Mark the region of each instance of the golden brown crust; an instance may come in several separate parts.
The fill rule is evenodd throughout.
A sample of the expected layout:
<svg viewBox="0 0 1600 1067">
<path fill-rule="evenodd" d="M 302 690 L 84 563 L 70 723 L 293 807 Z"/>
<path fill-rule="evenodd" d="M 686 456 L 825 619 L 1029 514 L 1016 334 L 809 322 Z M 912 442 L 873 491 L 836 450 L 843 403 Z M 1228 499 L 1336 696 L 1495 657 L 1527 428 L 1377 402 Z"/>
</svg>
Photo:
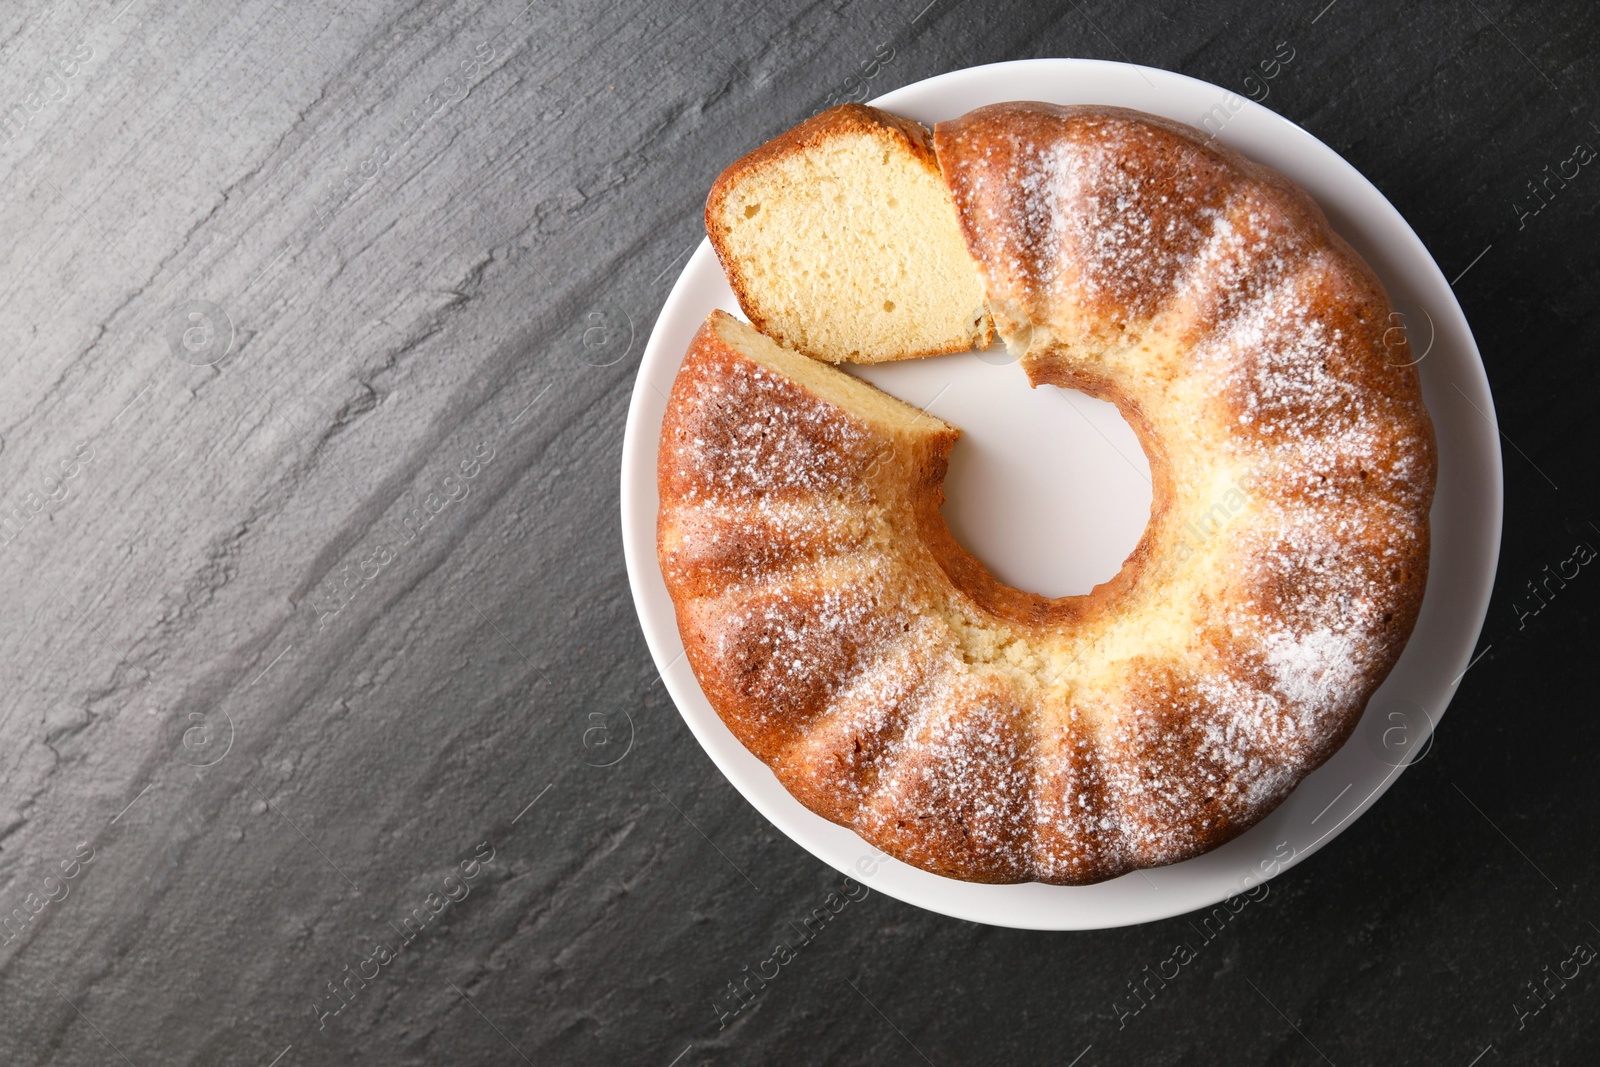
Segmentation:
<svg viewBox="0 0 1600 1067">
<path fill-rule="evenodd" d="M 1004 332 L 1035 386 L 1076 388 L 1116 403 L 1143 443 L 1152 473 L 1152 522 L 1117 576 L 1081 597 L 1046 598 L 1001 584 L 953 539 L 939 512 L 954 429 L 927 425 L 891 433 L 744 358 L 717 335 L 731 320 L 716 312 L 692 343 L 667 406 L 660 456 L 660 559 L 692 666 L 715 710 L 803 804 L 910 864 L 967 881 L 1084 884 L 1198 855 L 1248 830 L 1341 746 L 1399 657 L 1419 614 L 1427 573 L 1436 446 L 1415 370 L 1380 281 L 1297 186 L 1183 125 L 1118 109 L 1006 103 L 939 125 L 933 137 L 969 244 Z M 882 121 L 870 115 L 827 113 L 829 122 Z"/>
<path fill-rule="evenodd" d="M 709 699 L 743 743 L 763 759 L 772 759 L 794 742 L 837 691 L 840 682 L 900 631 L 899 614 L 904 606 L 893 590 L 868 581 L 839 592 L 809 563 L 856 548 L 865 532 L 851 529 L 850 514 L 864 507 L 884 457 L 883 444 L 863 422 L 741 355 L 718 335 L 730 318 L 718 310 L 697 331 L 669 394 L 658 458 L 658 484 L 663 505 L 658 518 L 658 558 L 672 596 L 689 661 Z M 894 460 L 905 472 L 926 468 L 918 480 L 939 483 L 955 432 L 929 431 L 922 456 L 905 451 Z M 829 641 L 813 642 L 817 619 L 829 611 Z M 803 644 L 808 660 L 802 664 L 786 656 Z M 704 512 L 705 507 L 722 508 L 722 522 Z"/>
<path fill-rule="evenodd" d="M 920 124 L 859 103 L 845 103 L 823 111 L 769 140 L 725 168 L 714 182 L 707 199 L 706 225 L 709 233 L 716 227 L 713 207 L 719 207 L 750 173 L 761 170 L 773 161 L 824 145 L 844 132 L 859 132 L 874 135 L 888 135 L 907 145 L 932 173 L 940 173 L 930 132 Z"/>
</svg>

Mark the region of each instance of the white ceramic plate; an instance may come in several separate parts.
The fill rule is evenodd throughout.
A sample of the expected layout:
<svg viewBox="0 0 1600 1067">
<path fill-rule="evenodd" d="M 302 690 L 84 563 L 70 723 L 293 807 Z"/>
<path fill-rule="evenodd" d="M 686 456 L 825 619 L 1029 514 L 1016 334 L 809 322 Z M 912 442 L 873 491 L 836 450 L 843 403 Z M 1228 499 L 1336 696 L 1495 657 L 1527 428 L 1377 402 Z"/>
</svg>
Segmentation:
<svg viewBox="0 0 1600 1067">
<path fill-rule="evenodd" d="M 937 876 L 881 856 L 855 834 L 808 811 L 722 725 L 688 667 L 655 552 L 657 445 L 666 397 L 691 336 L 712 308 L 739 309 L 707 241 L 692 255 L 661 312 L 641 362 L 623 448 L 621 515 L 628 572 L 643 631 L 667 689 L 705 751 L 744 797 L 793 840 L 831 866 L 907 903 L 971 921 L 1033 929 L 1100 929 L 1160 919 L 1212 905 L 1292 866 L 1322 847 L 1376 800 L 1428 744 L 1475 648 L 1490 597 L 1501 531 L 1502 471 L 1492 399 L 1474 340 L 1446 279 L 1412 229 L 1376 188 L 1331 149 L 1285 118 L 1217 86 L 1166 71 L 1101 61 L 1032 59 L 949 73 L 896 90 L 871 103 L 930 126 L 994 101 L 1027 100 L 1128 106 L 1210 129 L 1245 154 L 1286 174 L 1306 188 L 1387 285 L 1416 354 L 1439 445 L 1439 477 L 1433 510 L 1430 577 L 1415 634 L 1350 741 L 1267 818 L 1235 841 L 1194 859 L 1087 887 L 972 884 Z M 1137 540 L 1149 513 L 1148 466 L 1132 433 L 1110 405 L 1055 388 L 1028 389 L 1022 372 L 992 351 L 858 369 L 865 378 L 963 428 L 949 478 L 945 514 L 957 536 L 1003 579 L 1049 596 L 1081 592 L 1113 574 Z M 1048 470 L 1028 455 L 1053 457 Z"/>
</svg>

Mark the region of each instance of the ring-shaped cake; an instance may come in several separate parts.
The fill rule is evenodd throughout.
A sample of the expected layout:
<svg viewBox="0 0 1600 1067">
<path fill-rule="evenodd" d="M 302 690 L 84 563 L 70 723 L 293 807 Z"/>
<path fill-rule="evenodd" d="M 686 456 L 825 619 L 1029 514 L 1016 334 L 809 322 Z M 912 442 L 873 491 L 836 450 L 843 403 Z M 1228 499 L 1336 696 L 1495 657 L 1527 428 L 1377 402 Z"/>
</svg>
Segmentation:
<svg viewBox="0 0 1600 1067">
<path fill-rule="evenodd" d="M 1297 186 L 1187 126 L 1124 109 L 1017 103 L 980 108 L 933 131 L 859 106 L 823 113 L 730 167 L 707 203 L 708 229 L 754 327 L 717 311 L 696 334 L 669 396 L 658 459 L 658 555 L 691 666 L 717 714 L 803 804 L 905 862 L 966 881 L 1084 884 L 1184 859 L 1224 843 L 1258 821 L 1344 742 L 1411 635 L 1426 578 L 1436 453 L 1418 378 L 1381 283 Z M 990 321 L 1035 386 L 1069 387 L 1115 403 L 1138 435 L 1152 470 L 1152 518 L 1116 576 L 1084 595 L 1049 598 L 1004 585 L 953 539 L 940 513 L 943 477 L 959 430 L 822 361 L 840 356 L 805 337 L 838 338 L 836 301 L 813 313 L 792 287 L 775 298 L 754 271 L 786 268 L 771 232 L 741 244 L 739 221 L 774 217 L 772 187 L 749 179 L 799 158 L 812 169 L 782 173 L 778 191 L 803 205 L 832 196 L 824 174 L 850 136 L 913 160 L 937 178 L 983 293 L 978 316 L 958 307 L 942 331 L 983 345 Z M 950 349 L 922 334 L 901 352 L 879 322 L 872 360 Z M 899 178 L 883 193 L 890 222 L 909 195 Z M 870 293 L 872 309 L 916 306 L 915 276 L 900 302 Z M 948 271 L 946 250 L 924 240 L 919 254 Z M 889 254 L 862 239 L 861 258 Z"/>
</svg>

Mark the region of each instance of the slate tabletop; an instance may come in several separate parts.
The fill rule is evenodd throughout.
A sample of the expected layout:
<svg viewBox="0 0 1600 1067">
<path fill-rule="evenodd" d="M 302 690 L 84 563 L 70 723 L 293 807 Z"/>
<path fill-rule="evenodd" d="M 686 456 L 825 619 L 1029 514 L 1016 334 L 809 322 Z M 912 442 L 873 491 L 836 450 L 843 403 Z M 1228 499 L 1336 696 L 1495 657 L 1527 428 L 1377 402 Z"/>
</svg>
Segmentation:
<svg viewBox="0 0 1600 1067">
<path fill-rule="evenodd" d="M 173 1065 L 698 1064 L 1588 1064 L 1600 1061 L 1600 930 L 1595 615 L 1596 314 L 1600 12 L 1587 3 L 1442 2 L 891 4 L 489 0 L 335 3 L 324 0 L 21 0 L 0 7 L 0 670 L 0 1063 Z M 1480 651 L 1431 747 L 1369 814 L 1239 912 L 1170 982 L 1149 984 L 1196 917 L 1092 933 L 1037 934 L 946 919 L 845 881 L 776 831 L 717 773 L 662 690 L 630 602 L 619 533 L 619 456 L 631 389 L 647 333 L 701 228 L 704 193 L 726 162 L 824 106 L 988 61 L 1059 56 L 1121 60 L 1180 71 L 1259 100 L 1340 151 L 1400 209 L 1450 278 L 1483 353 L 1503 433 L 1506 533 Z M 769 981 L 742 984 L 819 905 L 835 914 Z"/>
</svg>

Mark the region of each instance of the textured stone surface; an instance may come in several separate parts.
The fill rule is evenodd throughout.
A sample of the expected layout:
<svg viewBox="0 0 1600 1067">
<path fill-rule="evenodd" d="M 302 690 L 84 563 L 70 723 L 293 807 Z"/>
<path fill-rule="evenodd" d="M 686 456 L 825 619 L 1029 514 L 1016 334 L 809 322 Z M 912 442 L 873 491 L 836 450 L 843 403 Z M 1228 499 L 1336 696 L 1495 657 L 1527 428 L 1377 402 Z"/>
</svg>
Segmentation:
<svg viewBox="0 0 1600 1067">
<path fill-rule="evenodd" d="M 1598 164 L 1537 200 L 1527 184 L 1599 139 L 1596 13 L 1583 5 L 1527 4 L 1066 5 L 569 3 L 30 0 L 0 9 L 0 259 L 0 507 L 11 521 L 0 538 L 0 916 L 0 1061 L 7 1064 L 1016 1063 L 1587 1063 L 1600 1043 L 1600 968 L 1585 965 L 1541 1008 L 1524 984 L 1561 970 L 1580 940 L 1600 948 L 1592 664 L 1599 579 L 1586 567 L 1537 601 L 1529 588 L 1600 537 L 1593 497 Z M 1455 283 L 1485 356 L 1507 442 L 1506 546 L 1483 642 L 1433 750 L 1365 818 L 1243 910 L 1134 1015 L 1128 986 L 1196 936 L 1186 919 L 1094 934 L 1037 935 L 946 920 L 871 894 L 844 907 L 737 1015 L 726 985 L 758 967 L 842 881 L 776 832 L 721 779 L 663 694 L 634 619 L 618 536 L 617 481 L 624 413 L 643 340 L 689 247 L 709 181 L 734 156 L 862 84 L 871 94 L 976 62 L 1053 55 L 1127 59 L 1184 72 L 1259 98 L 1341 151 L 1398 205 Z M 360 969 L 372 975 L 340 1012 L 328 985 Z M 1281 42 L 1295 57 L 1261 82 Z"/>
</svg>

